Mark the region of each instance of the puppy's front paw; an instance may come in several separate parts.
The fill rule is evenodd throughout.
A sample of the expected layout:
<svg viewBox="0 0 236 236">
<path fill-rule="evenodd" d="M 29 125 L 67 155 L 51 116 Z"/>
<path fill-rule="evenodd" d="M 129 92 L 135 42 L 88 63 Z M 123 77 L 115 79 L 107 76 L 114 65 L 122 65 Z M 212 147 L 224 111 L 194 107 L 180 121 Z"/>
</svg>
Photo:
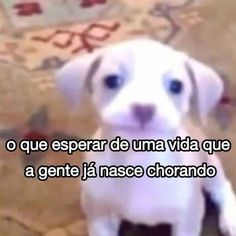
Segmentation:
<svg viewBox="0 0 236 236">
<path fill-rule="evenodd" d="M 220 229 L 223 234 L 227 236 L 236 236 L 236 212 L 234 213 L 228 212 L 230 213 L 222 213 L 220 216 Z"/>
</svg>

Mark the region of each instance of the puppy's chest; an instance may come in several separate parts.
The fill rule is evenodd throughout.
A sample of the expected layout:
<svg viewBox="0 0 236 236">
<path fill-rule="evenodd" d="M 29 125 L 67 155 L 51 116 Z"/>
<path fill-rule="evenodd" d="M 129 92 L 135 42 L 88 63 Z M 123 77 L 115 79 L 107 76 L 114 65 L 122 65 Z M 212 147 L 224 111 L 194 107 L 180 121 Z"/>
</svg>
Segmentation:
<svg viewBox="0 0 236 236">
<path fill-rule="evenodd" d="M 100 180 L 96 187 L 98 190 L 94 195 L 98 203 L 104 206 L 108 210 L 118 215 L 122 218 L 135 223 L 154 224 L 165 222 L 172 223 L 177 221 L 179 217 L 187 211 L 196 198 L 198 194 L 196 190 L 195 185 L 186 179 L 162 178 L 151 178 L 144 176 L 140 178 L 110 179 Z"/>
<path fill-rule="evenodd" d="M 113 165 L 136 166 L 138 165 L 143 167 L 144 173 L 143 177 L 139 178 L 101 178 L 90 180 L 90 186 L 89 188 L 94 198 L 107 208 L 120 215 L 127 220 L 138 222 L 156 223 L 156 221 L 166 221 L 166 219 L 174 221 L 173 217 L 177 216 L 178 212 L 182 212 L 189 207 L 190 202 L 199 190 L 197 180 L 181 178 L 163 178 L 157 177 L 151 178 L 147 176 L 146 171 L 149 166 L 154 166 L 156 162 L 158 162 L 163 165 L 174 165 L 176 162 L 175 155 L 167 153 L 140 153 L 139 155 L 130 153 L 121 155 L 114 155 L 108 158 L 104 157 L 96 160 L 97 166 L 106 165 L 108 166 Z"/>
<path fill-rule="evenodd" d="M 165 222 L 170 221 L 169 223 L 177 220 L 175 218 L 187 210 L 190 204 L 190 200 L 193 196 L 193 190 L 191 185 L 186 181 L 175 179 L 165 179 L 161 178 L 151 179 L 147 177 L 143 177 L 142 179 L 134 179 L 130 180 L 124 185 L 117 189 L 117 196 L 113 196 L 113 201 L 111 202 L 111 206 L 116 208 L 117 212 L 121 215 L 126 219 L 138 223 L 142 223 L 155 224 L 159 222 Z"/>
</svg>

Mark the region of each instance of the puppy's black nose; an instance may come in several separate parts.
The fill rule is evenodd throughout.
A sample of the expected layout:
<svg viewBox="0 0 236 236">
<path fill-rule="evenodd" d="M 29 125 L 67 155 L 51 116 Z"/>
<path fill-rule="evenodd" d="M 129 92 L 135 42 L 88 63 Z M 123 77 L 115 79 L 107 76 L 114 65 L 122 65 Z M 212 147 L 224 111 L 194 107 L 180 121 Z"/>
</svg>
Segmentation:
<svg viewBox="0 0 236 236">
<path fill-rule="evenodd" d="M 155 113 L 155 106 L 152 104 L 133 104 L 131 108 L 132 109 L 132 113 L 134 117 L 141 125 L 145 125 L 147 123 L 151 121 Z"/>
</svg>

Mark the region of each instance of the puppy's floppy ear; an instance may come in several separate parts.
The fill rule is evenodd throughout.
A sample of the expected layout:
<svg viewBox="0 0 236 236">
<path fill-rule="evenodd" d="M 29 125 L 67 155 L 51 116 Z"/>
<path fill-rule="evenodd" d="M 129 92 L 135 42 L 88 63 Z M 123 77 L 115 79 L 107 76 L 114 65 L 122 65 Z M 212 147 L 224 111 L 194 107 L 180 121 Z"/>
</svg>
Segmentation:
<svg viewBox="0 0 236 236">
<path fill-rule="evenodd" d="M 81 98 L 81 94 L 82 94 L 85 88 L 88 92 L 92 92 L 92 78 L 96 72 L 100 64 L 101 60 L 99 56 L 95 53 L 91 54 L 87 54 L 80 56 L 65 64 L 62 68 L 57 71 L 56 76 L 56 85 L 58 90 L 62 94 L 66 101 L 69 106 L 73 108 L 78 104 Z"/>
<path fill-rule="evenodd" d="M 186 68 L 189 76 L 192 81 L 193 87 L 193 109 L 196 115 L 196 111 L 201 121 L 205 124 L 207 116 L 213 109 L 217 104 L 221 98 L 223 93 L 224 87 L 223 81 L 217 73 L 211 68 L 204 64 L 199 62 L 192 58 L 188 58 L 186 62 Z"/>
</svg>

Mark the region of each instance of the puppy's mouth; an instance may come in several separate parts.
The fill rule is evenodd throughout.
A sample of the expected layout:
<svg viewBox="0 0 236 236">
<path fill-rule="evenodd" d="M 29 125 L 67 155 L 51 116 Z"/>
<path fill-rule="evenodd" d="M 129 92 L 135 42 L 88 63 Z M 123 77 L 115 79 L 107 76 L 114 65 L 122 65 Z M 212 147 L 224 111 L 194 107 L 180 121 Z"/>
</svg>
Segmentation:
<svg viewBox="0 0 236 236">
<path fill-rule="evenodd" d="M 153 119 L 152 121 L 143 123 L 144 122 L 140 122 L 134 121 L 128 118 L 126 119 L 118 120 L 112 119 L 103 119 L 99 120 L 102 122 L 104 128 L 113 133 L 121 133 L 121 134 L 135 136 L 138 135 L 138 136 L 149 135 L 154 135 L 154 136 L 159 134 L 162 135 L 168 134 L 173 132 L 178 127 L 176 127 L 167 121 L 169 120 L 160 117 L 160 118 Z"/>
<path fill-rule="evenodd" d="M 137 133 L 137 134 L 146 133 L 165 133 L 165 129 L 162 128 L 154 125 L 150 125 L 146 124 L 145 125 L 141 124 L 134 125 L 122 124 L 111 124 L 109 125 L 111 129 L 118 132 L 134 134 Z"/>
</svg>

